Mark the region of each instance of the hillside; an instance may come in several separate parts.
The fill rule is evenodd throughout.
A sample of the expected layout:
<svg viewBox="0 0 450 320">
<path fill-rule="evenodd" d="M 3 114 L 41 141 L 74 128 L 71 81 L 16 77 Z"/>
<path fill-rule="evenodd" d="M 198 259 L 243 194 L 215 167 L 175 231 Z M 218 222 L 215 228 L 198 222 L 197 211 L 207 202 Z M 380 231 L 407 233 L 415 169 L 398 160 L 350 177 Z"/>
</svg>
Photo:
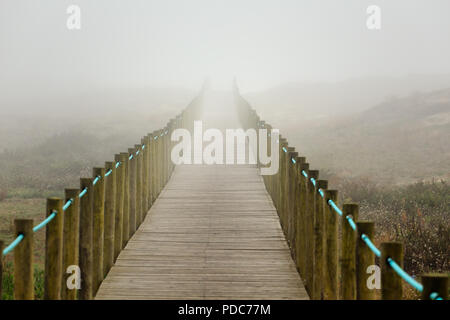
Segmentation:
<svg viewBox="0 0 450 320">
<path fill-rule="evenodd" d="M 34 147 L 42 143 L 56 134 L 77 131 L 92 134 L 99 138 L 114 136 L 121 141 L 133 141 L 144 132 L 165 125 L 166 121 L 174 115 L 193 99 L 197 93 L 189 90 L 176 88 L 92 88 L 86 91 L 70 92 L 58 92 L 50 95 L 34 94 L 23 96 L 5 97 L 0 95 L 0 153 L 4 150 L 16 150 L 25 147 Z"/>
<path fill-rule="evenodd" d="M 403 77 L 368 77 L 351 79 L 334 83 L 293 83 L 282 85 L 260 92 L 252 92 L 245 94 L 246 99 L 258 110 L 262 118 L 269 119 L 271 123 L 282 129 L 287 125 L 315 126 L 317 122 L 331 117 L 346 117 L 369 109 L 376 105 L 410 95 L 415 92 L 428 92 L 450 88 L 450 75 L 412 75 Z M 297 115 L 292 118 L 292 114 Z"/>
<path fill-rule="evenodd" d="M 306 155 L 313 167 L 323 169 L 346 176 L 365 176 L 380 181 L 392 183 L 408 183 L 423 179 L 428 180 L 435 178 L 449 178 L 450 168 L 450 89 L 445 89 L 427 93 L 415 93 L 403 98 L 392 98 L 369 109 L 354 113 L 348 116 L 337 116 L 329 115 L 309 126 L 294 124 L 299 117 L 292 117 L 284 113 L 279 115 L 279 127 L 286 135 L 291 145 L 296 146 L 300 153 Z M 302 119 L 297 122 L 302 124 Z"/>
</svg>

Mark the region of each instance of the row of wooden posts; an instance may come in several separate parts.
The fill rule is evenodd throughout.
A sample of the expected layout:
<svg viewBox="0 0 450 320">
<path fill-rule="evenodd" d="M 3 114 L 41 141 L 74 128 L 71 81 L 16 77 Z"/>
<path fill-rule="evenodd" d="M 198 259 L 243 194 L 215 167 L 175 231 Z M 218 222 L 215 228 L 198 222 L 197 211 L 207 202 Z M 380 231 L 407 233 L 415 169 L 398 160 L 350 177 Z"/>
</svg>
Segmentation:
<svg viewBox="0 0 450 320">
<path fill-rule="evenodd" d="M 368 300 L 377 299 L 376 290 L 370 289 L 367 283 L 371 274 L 368 270 L 377 263 L 375 255 L 361 238 L 362 233 L 374 240 L 375 232 L 375 224 L 371 221 L 358 221 L 359 205 L 354 203 L 345 203 L 342 207 L 342 216 L 338 215 L 328 203 L 329 198 L 337 205 L 339 191 L 328 189 L 328 180 L 319 180 L 319 171 L 311 169 L 305 157 L 299 155 L 294 148 L 289 146 L 287 140 L 280 135 L 278 144 L 279 152 L 279 170 L 277 174 L 263 176 L 264 182 L 277 210 L 281 225 L 297 268 L 311 299 L 350 300 L 355 299 Z M 403 268 L 403 246 L 401 242 L 383 242 L 381 246 L 381 257 L 379 261 L 381 268 L 381 299 L 403 299 L 403 281 L 386 261 L 389 256 Z M 256 112 L 239 93 L 235 86 L 235 99 L 241 121 L 246 128 L 256 129 L 259 138 L 259 128 L 267 129 L 267 151 L 271 155 L 271 126 L 260 119 Z M 430 299 L 430 293 L 435 292 L 445 299 L 448 295 L 448 274 L 425 274 L 421 276 L 423 288 L 422 299 Z M 355 233 L 346 218 L 351 217 L 357 226 Z M 324 190 L 324 198 L 319 194 L 318 189 Z M 303 175 L 302 170 L 306 173 L 308 178 Z M 316 181 L 315 186 L 310 178 Z"/>
<path fill-rule="evenodd" d="M 55 198 L 47 199 L 46 212 L 48 216 L 56 212 L 56 217 L 46 225 L 45 250 L 44 299 L 56 300 L 61 299 L 72 300 L 79 299 L 87 300 L 92 299 L 120 253 L 145 218 L 148 211 L 169 179 L 174 167 L 170 154 L 173 144 L 170 139 L 172 131 L 177 128 L 191 128 L 199 112 L 201 94 L 179 115 L 173 119 L 163 128 L 143 137 L 140 143 L 124 152 L 114 155 L 114 161 L 105 162 L 105 167 L 93 168 L 93 177 L 80 179 L 80 188 L 65 189 L 65 199 Z M 14 219 L 16 237 L 21 234 L 25 237 L 14 249 L 14 299 L 19 300 L 34 299 L 33 261 L 33 227 L 34 223 L 32 219 Z M 1 298 L 2 270 L 3 262 L 0 260 L 0 300 Z M 80 273 L 79 290 L 77 287 L 76 274 L 78 266 Z M 71 204 L 64 213 L 63 205 L 71 200 Z M 0 258 L 5 243 L 0 242 Z M 80 197 L 82 190 L 87 190 L 84 195 Z M 96 184 L 92 183 L 98 177 Z"/>
</svg>

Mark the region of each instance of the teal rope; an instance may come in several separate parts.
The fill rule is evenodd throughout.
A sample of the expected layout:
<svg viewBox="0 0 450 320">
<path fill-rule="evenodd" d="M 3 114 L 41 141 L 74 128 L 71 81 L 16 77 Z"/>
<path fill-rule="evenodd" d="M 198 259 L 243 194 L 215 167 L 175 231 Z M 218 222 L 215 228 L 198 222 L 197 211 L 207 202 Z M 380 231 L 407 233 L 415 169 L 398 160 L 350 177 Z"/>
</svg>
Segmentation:
<svg viewBox="0 0 450 320">
<path fill-rule="evenodd" d="M 94 179 L 93 184 L 94 185 L 96 185 L 99 180 L 100 180 L 100 176 L 98 176 Z"/>
<path fill-rule="evenodd" d="M 3 250 L 1 254 L 5 255 L 12 251 L 24 238 L 24 234 L 19 234 L 16 239 Z M 33 228 L 33 232 L 37 232 L 45 226 L 55 218 L 57 214 L 57 211 L 53 211 L 49 216 L 40 223 Z M 63 206 L 63 213 L 72 205 L 74 201 L 73 199 L 69 199 Z M 87 193 L 88 189 L 86 186 L 80 193 L 78 197 L 81 198 Z M 93 181 L 93 185 L 96 185 L 101 178 L 101 176 L 96 176 Z M 109 176 L 112 172 L 112 169 L 110 169 L 106 172 L 105 177 Z M 122 164 L 119 160 L 115 165 L 115 168 L 117 168 Z M 145 144 L 141 146 L 141 150 L 145 150 Z M 134 156 L 130 154 L 129 160 L 132 160 Z M 139 155 L 140 151 L 139 149 L 136 153 L 136 155 Z M 164 133 L 167 134 L 168 130 Z M 155 136 L 155 141 L 157 138 Z"/>
<path fill-rule="evenodd" d="M 24 236 L 23 234 L 19 234 L 15 240 L 2 251 L 3 255 L 7 255 L 10 252 L 23 240 Z"/>
<path fill-rule="evenodd" d="M 33 229 L 34 232 L 36 232 L 45 226 L 56 217 L 57 213 L 57 211 L 53 211 L 48 217 L 36 226 Z"/>
<path fill-rule="evenodd" d="M 320 188 L 319 187 L 318 191 L 322 198 L 324 198 L 324 193 L 322 189 Z"/>
<path fill-rule="evenodd" d="M 79 198 L 82 198 L 87 192 L 87 188 L 86 188 L 79 194 Z"/>
<path fill-rule="evenodd" d="M 70 201 L 69 199 L 63 207 L 63 211 L 65 211 L 72 205 L 73 201 L 73 199 L 70 199 Z"/>
<path fill-rule="evenodd" d="M 423 291 L 423 285 L 418 282 L 402 269 L 392 258 L 388 257 L 386 262 L 387 262 L 392 269 L 404 280 L 413 287 L 417 290 L 421 292 Z"/>
<path fill-rule="evenodd" d="M 330 199 L 329 198 L 328 203 L 341 217 L 343 215 L 342 211 L 338 208 L 336 204 Z"/>
<path fill-rule="evenodd" d="M 367 235 L 363 234 L 362 233 L 361 238 L 369 248 L 377 257 L 381 257 L 381 251 L 375 246 Z"/>
<path fill-rule="evenodd" d="M 346 218 L 351 227 L 355 232 L 357 227 L 353 219 L 351 218 L 353 217 L 347 216 L 346 217 Z"/>
</svg>

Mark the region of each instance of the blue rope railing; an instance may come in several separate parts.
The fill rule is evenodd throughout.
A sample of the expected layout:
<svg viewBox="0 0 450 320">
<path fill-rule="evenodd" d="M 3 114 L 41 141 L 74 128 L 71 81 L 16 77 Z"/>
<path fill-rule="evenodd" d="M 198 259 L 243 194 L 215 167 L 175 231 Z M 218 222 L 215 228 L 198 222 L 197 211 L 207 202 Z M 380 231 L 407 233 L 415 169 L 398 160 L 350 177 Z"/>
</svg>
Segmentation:
<svg viewBox="0 0 450 320">
<path fill-rule="evenodd" d="M 80 200 L 87 192 L 88 190 L 87 186 L 86 189 L 85 187 L 79 195 Z"/>
<path fill-rule="evenodd" d="M 45 226 L 56 217 L 57 213 L 57 211 L 53 211 L 47 218 L 33 228 L 33 232 L 37 232 L 38 231 Z"/>
<path fill-rule="evenodd" d="M 63 211 L 65 211 L 70 207 L 73 202 L 73 199 L 69 199 L 63 207 Z"/>
<path fill-rule="evenodd" d="M 423 291 L 423 285 L 418 282 L 411 276 L 400 267 L 391 257 L 387 258 L 387 262 L 392 269 L 406 282 L 418 291 L 421 292 Z M 377 257 L 381 258 L 381 252 L 373 243 L 367 235 L 363 234 L 362 233 L 361 238 L 368 247 Z M 327 203 L 332 207 L 335 212 L 342 216 L 343 214 L 342 210 L 335 204 L 333 200 L 328 199 Z M 352 217 L 350 216 L 346 216 L 346 220 L 354 231 L 357 231 L 357 226 Z M 430 299 L 435 300 L 444 300 L 436 292 L 430 293 Z M 319 188 L 318 191 L 322 198 L 325 196 L 323 190 Z M 301 172 L 304 177 L 308 179 L 308 174 L 303 170 Z M 310 180 L 314 186 L 316 186 L 316 182 L 314 178 L 310 178 Z"/>
<path fill-rule="evenodd" d="M 19 234 L 15 240 L 11 242 L 11 244 L 6 247 L 3 251 L 3 255 L 5 255 L 12 251 L 19 243 L 23 240 L 24 236 L 23 234 Z"/>
<path fill-rule="evenodd" d="M 369 248 L 376 256 L 380 258 L 381 256 L 381 251 L 375 246 L 367 235 L 363 234 L 362 233 L 361 238 L 366 244 Z"/>
<path fill-rule="evenodd" d="M 340 208 L 335 204 L 333 200 L 329 199 L 327 202 L 335 211 L 337 213 L 341 216 L 343 215 L 343 214 Z"/>
<path fill-rule="evenodd" d="M 94 179 L 93 184 L 94 185 L 96 185 L 100 179 L 102 177 L 98 176 Z"/>
<path fill-rule="evenodd" d="M 349 224 L 354 231 L 356 231 L 357 227 L 354 221 L 351 216 L 346 216 L 346 218 Z"/>
<path fill-rule="evenodd" d="M 3 255 L 7 255 L 9 253 L 23 240 L 24 236 L 23 234 L 19 234 L 2 252 Z M 58 213 L 57 211 L 53 211 L 49 216 L 33 228 L 33 232 L 37 232 L 44 227 L 55 218 Z M 63 206 L 63 213 L 72 205 L 74 201 L 73 199 L 69 199 Z M 81 199 L 88 192 L 88 188 L 86 187 L 79 193 L 78 197 Z M 97 175 L 93 182 L 95 186 L 102 177 Z M 110 169 L 105 173 L 105 177 L 109 176 L 112 172 L 112 169 Z M 117 168 L 121 165 L 120 161 L 115 164 L 115 168 Z M 137 150 L 135 154 L 136 156 L 140 154 L 140 150 Z M 133 160 L 133 155 L 129 156 L 129 160 Z M 141 146 L 141 150 L 144 150 L 145 144 Z"/>
<path fill-rule="evenodd" d="M 401 268 L 392 258 L 388 257 L 386 262 L 387 262 L 394 271 L 409 284 L 421 293 L 423 290 L 423 285 L 418 282 Z"/>
<path fill-rule="evenodd" d="M 325 195 L 322 189 L 320 188 L 319 187 L 318 192 L 321 196 L 323 199 Z"/>
</svg>

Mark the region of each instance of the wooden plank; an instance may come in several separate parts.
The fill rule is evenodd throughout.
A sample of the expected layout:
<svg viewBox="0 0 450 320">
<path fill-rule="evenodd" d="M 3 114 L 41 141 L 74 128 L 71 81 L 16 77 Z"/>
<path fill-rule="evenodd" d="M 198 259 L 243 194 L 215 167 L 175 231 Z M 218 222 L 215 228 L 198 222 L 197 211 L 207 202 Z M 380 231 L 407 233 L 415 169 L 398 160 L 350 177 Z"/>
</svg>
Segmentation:
<svg viewBox="0 0 450 320">
<path fill-rule="evenodd" d="M 272 202 L 265 189 L 262 178 L 258 175 L 256 167 L 247 165 L 210 165 L 177 166 L 172 177 L 151 208 L 144 221 L 121 253 L 96 295 L 97 299 L 309 299 L 298 274 L 279 223 L 278 216 Z"/>
</svg>

